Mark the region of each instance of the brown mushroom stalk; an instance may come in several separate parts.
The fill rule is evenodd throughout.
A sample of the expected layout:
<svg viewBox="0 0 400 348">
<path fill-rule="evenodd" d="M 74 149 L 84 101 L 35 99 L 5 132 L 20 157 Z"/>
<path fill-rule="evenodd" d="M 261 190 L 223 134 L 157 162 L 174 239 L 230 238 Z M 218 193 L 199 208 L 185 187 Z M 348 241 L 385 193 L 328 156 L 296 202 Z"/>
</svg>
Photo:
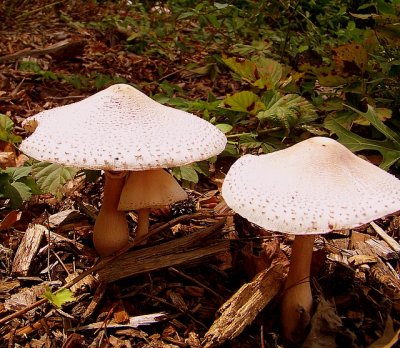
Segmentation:
<svg viewBox="0 0 400 348">
<path fill-rule="evenodd" d="M 121 192 L 125 183 L 126 172 L 115 173 L 115 172 L 105 171 L 105 177 L 104 196 L 102 205 L 95 223 L 93 234 L 93 241 L 98 254 L 102 257 L 106 257 L 121 249 L 127 245 L 129 237 L 129 231 L 125 213 L 117 210 Z"/>
<path fill-rule="evenodd" d="M 151 209 L 149 208 L 142 208 L 144 209 L 139 209 L 137 213 L 138 214 L 138 218 L 136 231 L 134 239 L 134 243 L 135 245 L 142 244 L 146 244 L 147 240 L 142 238 L 144 238 L 148 233 L 149 229 L 149 218 Z M 139 244 L 138 241 L 142 241 Z"/>
<path fill-rule="evenodd" d="M 369 222 L 400 210 L 400 180 L 376 166 L 358 157 L 337 141 L 324 137 L 313 137 L 280 151 L 258 156 L 244 155 L 231 166 L 222 186 L 222 194 L 227 204 L 243 217 L 267 230 L 295 235 L 292 253 L 290 269 L 282 301 L 282 327 L 286 341 L 299 341 L 299 337 L 306 333 L 306 324 L 312 308 L 312 297 L 309 279 L 314 236 L 332 231 L 349 229 L 361 226 Z"/>
<path fill-rule="evenodd" d="M 313 302 L 310 284 L 310 268 L 313 250 L 313 246 L 315 238 L 314 235 L 306 236 L 299 235 L 295 237 L 292 247 L 291 258 L 291 264 L 285 286 L 283 295 L 281 301 L 281 312 L 282 328 L 285 336 L 291 341 L 298 341 L 298 337 L 292 337 L 292 332 L 300 332 L 303 330 L 296 330 L 298 327 L 303 328 L 307 326 L 309 320 Z M 300 341 L 305 338 L 301 337 Z"/>
</svg>

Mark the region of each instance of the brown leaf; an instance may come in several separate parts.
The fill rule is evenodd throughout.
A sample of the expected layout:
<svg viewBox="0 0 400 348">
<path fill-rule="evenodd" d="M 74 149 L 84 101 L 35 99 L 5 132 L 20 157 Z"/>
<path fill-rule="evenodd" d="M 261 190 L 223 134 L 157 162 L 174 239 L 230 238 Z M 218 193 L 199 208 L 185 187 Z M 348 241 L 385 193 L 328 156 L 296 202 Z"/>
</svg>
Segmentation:
<svg viewBox="0 0 400 348">
<path fill-rule="evenodd" d="M 19 220 L 21 216 L 21 212 L 19 212 L 15 210 L 14 210 L 10 212 L 9 212 L 0 223 L 0 231 L 6 230 L 7 229 L 11 227 L 15 222 L 19 221 Z"/>
<path fill-rule="evenodd" d="M 368 348 L 390 348 L 396 344 L 398 342 L 400 333 L 400 329 L 394 331 L 392 318 L 389 315 L 388 317 L 385 324 L 385 328 L 383 333 L 381 337 L 370 345 Z"/>
</svg>

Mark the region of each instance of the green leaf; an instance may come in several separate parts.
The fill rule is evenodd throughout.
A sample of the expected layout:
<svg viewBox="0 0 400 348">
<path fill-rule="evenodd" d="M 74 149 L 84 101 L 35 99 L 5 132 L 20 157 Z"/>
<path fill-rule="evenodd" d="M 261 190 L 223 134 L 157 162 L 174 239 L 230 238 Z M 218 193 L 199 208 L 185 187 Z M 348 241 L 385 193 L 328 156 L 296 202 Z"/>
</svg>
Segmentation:
<svg viewBox="0 0 400 348">
<path fill-rule="evenodd" d="M 199 179 L 197 172 L 192 165 L 185 165 L 187 166 L 175 167 L 177 168 L 172 168 L 172 172 L 175 177 L 179 180 L 185 180 L 190 182 L 197 183 Z"/>
<path fill-rule="evenodd" d="M 267 58 L 257 58 L 254 62 L 246 59 L 230 58 L 222 59 L 226 65 L 237 74 L 245 81 L 260 89 L 275 89 L 279 83 L 279 82 L 282 77 L 282 65 L 278 62 L 274 60 Z"/>
<path fill-rule="evenodd" d="M 275 93 L 269 100 L 266 106 L 266 110 L 258 113 L 257 116 L 262 122 L 268 122 L 275 126 L 283 127 L 287 135 L 292 127 L 313 121 L 317 118 L 317 114 L 313 105 L 304 98 L 296 94 L 289 94 L 282 96 L 279 93 Z"/>
<path fill-rule="evenodd" d="M 282 65 L 278 62 L 274 60 L 266 58 L 259 58 L 256 60 L 257 72 L 258 70 L 259 79 L 252 84 L 261 89 L 275 89 L 278 85 L 282 77 L 283 72 Z"/>
<path fill-rule="evenodd" d="M 229 132 L 233 129 L 233 128 L 234 127 L 229 124 L 224 124 L 220 123 L 222 124 L 216 124 L 216 126 L 219 130 L 225 134 Z"/>
<path fill-rule="evenodd" d="M 30 174 L 32 167 L 30 166 L 22 167 L 10 167 L 5 170 L 6 173 L 8 173 L 13 181 L 17 181 L 22 178 L 26 177 Z"/>
<path fill-rule="evenodd" d="M 236 111 L 243 112 L 255 115 L 261 110 L 265 109 L 265 106 L 258 95 L 250 91 L 241 91 L 225 98 L 222 102 L 222 107 L 228 109 Z"/>
<path fill-rule="evenodd" d="M 62 289 L 54 293 L 52 292 L 48 286 L 46 286 L 46 289 L 43 295 L 44 298 L 48 299 L 49 302 L 55 306 L 59 308 L 61 308 L 64 303 L 75 301 L 76 299 L 73 295 L 72 291 L 68 289 Z"/>
<path fill-rule="evenodd" d="M 14 124 L 12 120 L 4 114 L 0 114 L 0 140 L 3 141 L 11 143 L 17 143 L 21 141 L 22 139 L 21 137 L 16 135 L 12 133 Z"/>
<path fill-rule="evenodd" d="M 67 167 L 52 163 L 44 162 L 40 162 L 33 165 L 32 170 L 32 175 L 36 180 L 41 190 L 45 192 L 49 192 L 56 195 L 64 184 L 68 181 L 74 178 L 79 169 L 75 168 Z"/>
<path fill-rule="evenodd" d="M 4 195 L 5 197 L 10 198 L 12 208 L 17 208 L 21 206 L 23 202 L 24 201 L 29 200 L 31 196 L 31 192 L 30 187 L 25 184 L 21 182 L 12 182 L 7 184 L 3 186 Z"/>
<path fill-rule="evenodd" d="M 257 66 L 252 62 L 250 60 L 237 58 L 224 58 L 223 61 L 228 67 L 246 81 L 251 82 L 258 80 L 259 76 L 258 78 Z"/>
<path fill-rule="evenodd" d="M 361 116 L 367 119 L 371 124 L 371 125 L 384 135 L 385 135 L 385 137 L 391 140 L 395 143 L 396 146 L 400 148 L 400 135 L 393 131 L 380 120 L 379 116 L 373 107 L 369 105 L 366 113 L 364 113 L 356 109 L 346 105 L 347 107 Z"/>
<path fill-rule="evenodd" d="M 373 108 L 369 105 L 367 112 L 363 113 L 353 108 L 349 107 L 352 110 L 366 118 L 371 124 L 374 127 L 378 130 L 385 136 L 386 140 L 373 140 L 362 137 L 350 131 L 342 126 L 335 118 L 331 118 L 325 121 L 324 126 L 337 135 L 340 142 L 352 151 L 355 152 L 363 150 L 372 150 L 377 151 L 382 155 L 383 159 L 380 165 L 381 168 L 387 170 L 395 163 L 400 160 L 400 142 L 399 136 L 388 127 L 380 121 Z"/>
</svg>

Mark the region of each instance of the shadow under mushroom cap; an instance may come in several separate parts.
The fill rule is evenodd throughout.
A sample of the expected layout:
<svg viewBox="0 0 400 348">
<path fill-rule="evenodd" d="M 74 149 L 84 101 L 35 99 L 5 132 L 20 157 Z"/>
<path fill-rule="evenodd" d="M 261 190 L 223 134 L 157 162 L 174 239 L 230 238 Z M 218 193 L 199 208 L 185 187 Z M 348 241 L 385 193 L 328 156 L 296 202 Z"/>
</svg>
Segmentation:
<svg viewBox="0 0 400 348">
<path fill-rule="evenodd" d="M 376 166 L 358 157 L 337 141 L 322 137 L 314 137 L 283 150 L 260 156 L 246 155 L 237 160 L 230 169 L 225 179 L 222 189 L 222 194 L 227 204 L 236 212 L 250 221 L 268 230 L 294 234 L 317 234 L 356 227 L 400 210 L 400 180 Z"/>
</svg>

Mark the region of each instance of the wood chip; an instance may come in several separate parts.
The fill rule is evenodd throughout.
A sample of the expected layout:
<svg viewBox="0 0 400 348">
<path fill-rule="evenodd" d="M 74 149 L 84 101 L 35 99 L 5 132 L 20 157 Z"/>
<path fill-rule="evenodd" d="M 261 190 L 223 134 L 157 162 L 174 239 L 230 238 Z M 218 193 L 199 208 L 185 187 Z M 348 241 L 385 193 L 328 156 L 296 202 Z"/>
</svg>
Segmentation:
<svg viewBox="0 0 400 348">
<path fill-rule="evenodd" d="M 279 257 L 269 268 L 261 272 L 250 282 L 243 285 L 218 311 L 222 315 L 216 319 L 208 331 L 205 335 L 204 348 L 218 346 L 227 340 L 231 340 L 240 334 L 247 325 L 251 324 L 257 315 L 280 291 L 286 278 L 289 266 L 289 262 Z"/>
<path fill-rule="evenodd" d="M 96 330 L 104 327 L 112 329 L 129 328 L 136 328 L 142 325 L 149 325 L 155 323 L 157 323 L 162 320 L 166 319 L 165 313 L 159 312 L 157 313 L 149 314 L 131 317 L 130 317 L 128 322 L 124 324 L 117 324 L 113 322 L 110 322 L 106 324 L 103 321 L 76 328 L 76 330 Z"/>
<path fill-rule="evenodd" d="M 397 253 L 400 253 L 400 244 L 394 239 L 390 236 L 381 228 L 375 223 L 374 222 L 370 222 L 371 225 L 379 236 Z"/>
<path fill-rule="evenodd" d="M 29 225 L 23 237 L 15 255 L 12 267 L 12 274 L 15 276 L 27 276 L 31 265 L 32 261 L 37 253 L 41 242 L 44 235 L 47 230 L 44 226 L 36 224 L 34 225 Z"/>
</svg>

